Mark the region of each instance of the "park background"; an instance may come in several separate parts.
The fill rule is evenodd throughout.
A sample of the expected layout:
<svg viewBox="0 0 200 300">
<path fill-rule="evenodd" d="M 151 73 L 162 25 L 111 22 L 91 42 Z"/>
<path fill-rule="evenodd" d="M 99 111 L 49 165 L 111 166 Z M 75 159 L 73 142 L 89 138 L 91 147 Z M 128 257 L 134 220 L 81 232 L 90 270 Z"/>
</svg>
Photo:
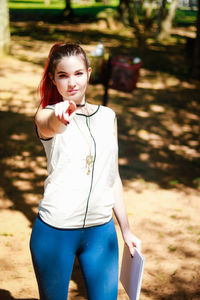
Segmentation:
<svg viewBox="0 0 200 300">
<path fill-rule="evenodd" d="M 105 52 L 111 55 L 127 55 L 141 58 L 142 64 L 136 89 L 128 93 L 109 88 L 108 93 L 108 105 L 117 113 L 119 132 L 119 156 L 120 172 L 124 187 L 124 197 L 132 230 L 142 241 L 142 251 L 146 260 L 140 299 L 183 300 L 200 300 L 200 196 L 199 147 L 200 80 L 199 1 L 124 1 L 73 1 L 52 0 L 48 1 L 36 0 L 0 0 L 0 126 L 0 166 L 1 170 L 0 183 L 0 300 L 35 300 L 39 298 L 29 250 L 29 238 L 43 190 L 43 184 L 46 177 L 46 161 L 43 149 L 34 132 L 33 118 L 39 102 L 37 88 L 43 71 L 43 67 L 51 45 L 58 41 L 80 42 L 89 54 L 101 40 L 104 44 Z M 78 263 L 76 261 L 70 285 L 69 299 L 86 299 L 84 284 Z M 102 82 L 88 85 L 87 100 L 100 105 L 104 95 L 104 88 Z M 120 263 L 124 244 L 117 224 L 116 224 L 120 248 Z M 118 300 L 128 299 L 120 283 Z"/>
</svg>

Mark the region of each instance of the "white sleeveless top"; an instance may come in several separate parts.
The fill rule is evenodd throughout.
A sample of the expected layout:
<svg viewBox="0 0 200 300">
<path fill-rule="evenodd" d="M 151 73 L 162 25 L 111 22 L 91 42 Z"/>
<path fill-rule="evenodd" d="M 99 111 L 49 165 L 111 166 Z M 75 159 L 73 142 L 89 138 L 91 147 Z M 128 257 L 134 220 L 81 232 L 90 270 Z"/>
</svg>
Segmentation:
<svg viewBox="0 0 200 300">
<path fill-rule="evenodd" d="M 47 156 L 48 176 L 45 182 L 44 196 L 39 205 L 39 215 L 43 221 L 52 226 L 58 228 L 81 228 L 99 225 L 106 223 L 112 218 L 112 210 L 114 203 L 114 194 L 113 185 L 115 180 L 118 152 L 118 147 L 115 132 L 115 112 L 109 108 L 102 106 L 98 106 L 97 110 L 89 116 L 77 113 L 63 133 L 57 134 L 51 139 L 45 140 L 41 139 Z M 93 157 L 93 161 L 89 175 L 86 165 L 86 157 L 90 154 L 90 150 Z M 48 106 L 48 108 L 54 108 L 54 106 Z"/>
</svg>

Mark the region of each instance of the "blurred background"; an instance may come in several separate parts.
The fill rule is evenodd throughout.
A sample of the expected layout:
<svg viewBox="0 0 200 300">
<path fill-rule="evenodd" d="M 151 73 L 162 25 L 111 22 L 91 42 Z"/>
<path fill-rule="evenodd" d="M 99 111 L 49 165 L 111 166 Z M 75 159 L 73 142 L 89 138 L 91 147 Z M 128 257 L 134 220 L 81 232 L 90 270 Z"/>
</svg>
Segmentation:
<svg viewBox="0 0 200 300">
<path fill-rule="evenodd" d="M 119 158 L 120 172 L 124 187 L 124 194 L 129 220 L 134 233 L 142 240 L 142 250 L 146 259 L 144 275 L 140 299 L 166 299 L 195 300 L 200 299 L 200 221 L 199 216 L 200 200 L 200 129 L 199 125 L 200 107 L 200 1 L 196 0 L 103 0 L 73 0 L 0 0 L 0 159 L 1 176 L 0 181 L 0 269 L 0 300 L 16 299 L 32 300 L 38 298 L 37 287 L 31 262 L 28 243 L 31 229 L 37 214 L 37 208 L 43 192 L 43 184 L 47 175 L 45 154 L 41 144 L 34 134 L 34 115 L 39 104 L 39 99 L 37 90 L 49 50 L 53 43 L 60 41 L 80 43 L 88 54 L 93 70 L 92 78 L 87 91 L 87 102 L 106 105 L 112 108 L 117 114 L 119 134 Z M 86 299 L 86 295 L 83 280 L 78 263 L 76 261 L 70 285 L 69 299 Z M 123 241 L 116 223 L 120 248 L 120 263 L 123 249 Z M 119 300 L 128 299 L 123 288 L 119 283 Z"/>
</svg>

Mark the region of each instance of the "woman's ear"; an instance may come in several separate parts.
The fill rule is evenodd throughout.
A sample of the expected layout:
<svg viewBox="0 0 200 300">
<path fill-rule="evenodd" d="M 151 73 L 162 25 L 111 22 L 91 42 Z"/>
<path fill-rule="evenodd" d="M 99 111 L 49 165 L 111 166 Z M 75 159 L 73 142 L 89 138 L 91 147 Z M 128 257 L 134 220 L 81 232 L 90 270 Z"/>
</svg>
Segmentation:
<svg viewBox="0 0 200 300">
<path fill-rule="evenodd" d="M 90 66 L 88 69 L 88 83 L 91 75 L 92 69 Z"/>
<path fill-rule="evenodd" d="M 49 72 L 48 75 L 51 80 L 52 80 L 53 84 L 55 84 L 54 78 L 52 73 Z"/>
</svg>

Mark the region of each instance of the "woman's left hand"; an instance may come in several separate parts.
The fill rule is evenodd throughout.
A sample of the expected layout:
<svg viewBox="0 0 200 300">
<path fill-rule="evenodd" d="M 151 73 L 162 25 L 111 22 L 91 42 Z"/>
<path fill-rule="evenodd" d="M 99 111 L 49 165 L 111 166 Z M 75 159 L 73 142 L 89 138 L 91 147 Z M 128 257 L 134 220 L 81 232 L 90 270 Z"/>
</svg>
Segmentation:
<svg viewBox="0 0 200 300">
<path fill-rule="evenodd" d="M 128 247 L 131 255 L 134 256 L 135 251 L 134 247 L 136 247 L 140 253 L 141 249 L 141 241 L 132 233 L 130 229 L 129 229 L 127 230 L 123 233 L 123 237 L 124 241 Z"/>
</svg>

